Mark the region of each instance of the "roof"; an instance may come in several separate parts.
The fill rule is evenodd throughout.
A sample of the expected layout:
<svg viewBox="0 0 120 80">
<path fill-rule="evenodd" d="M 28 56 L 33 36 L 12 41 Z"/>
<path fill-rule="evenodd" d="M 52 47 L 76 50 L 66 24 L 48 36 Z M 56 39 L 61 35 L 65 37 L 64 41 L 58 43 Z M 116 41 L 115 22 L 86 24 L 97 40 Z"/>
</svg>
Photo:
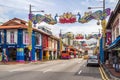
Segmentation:
<svg viewBox="0 0 120 80">
<path fill-rule="evenodd" d="M 2 24 L 2 26 L 6 26 L 13 22 L 19 25 L 22 24 L 26 24 L 28 22 L 18 18 L 14 18 Z M 16 20 L 20 21 L 22 23 L 17 23 Z"/>
<path fill-rule="evenodd" d="M 23 20 L 17 18 L 14 18 L 4 23 L 3 23 L 3 25 L 0 26 L 0 31 L 1 29 L 28 29 L 28 26 L 26 25 L 27 22 Z M 32 28 L 34 31 L 40 32 L 40 33 L 48 36 L 56 40 L 59 40 L 59 38 L 56 37 L 57 37 L 46 32 L 44 32 L 43 30 L 40 30 L 40 29 L 34 28 L 33 26 Z M 17 21 L 20 21 L 20 23 L 18 22 Z M 18 20 L 16 21 L 16 20 Z"/>
<path fill-rule="evenodd" d="M 0 26 L 0 29 L 19 29 L 17 28 L 27 29 L 27 26 L 23 25 L 17 25 L 13 26 Z"/>
</svg>

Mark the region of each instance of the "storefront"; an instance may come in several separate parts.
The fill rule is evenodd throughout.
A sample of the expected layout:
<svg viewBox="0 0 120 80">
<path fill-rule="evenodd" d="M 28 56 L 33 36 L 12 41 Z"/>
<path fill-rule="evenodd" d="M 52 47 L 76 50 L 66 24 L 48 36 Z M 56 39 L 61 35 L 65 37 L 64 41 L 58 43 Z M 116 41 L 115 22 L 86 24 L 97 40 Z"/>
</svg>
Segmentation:
<svg viewBox="0 0 120 80">
<path fill-rule="evenodd" d="M 16 61 L 17 59 L 17 45 L 7 45 L 6 51 L 9 53 L 6 53 L 8 57 L 8 60 L 11 61 Z"/>
</svg>

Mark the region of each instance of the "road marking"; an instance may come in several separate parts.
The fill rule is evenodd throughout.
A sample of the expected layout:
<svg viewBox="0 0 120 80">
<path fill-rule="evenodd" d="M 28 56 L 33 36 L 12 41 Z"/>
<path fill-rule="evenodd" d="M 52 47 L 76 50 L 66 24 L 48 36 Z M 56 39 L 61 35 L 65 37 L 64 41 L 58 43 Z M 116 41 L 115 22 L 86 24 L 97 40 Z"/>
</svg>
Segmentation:
<svg viewBox="0 0 120 80">
<path fill-rule="evenodd" d="M 77 73 L 80 74 L 81 74 L 82 70 L 81 70 Z"/>
<path fill-rule="evenodd" d="M 101 65 L 100 66 L 99 70 L 101 70 L 101 75 L 103 75 L 106 80 L 109 80 L 108 76 L 106 74 Z"/>
<path fill-rule="evenodd" d="M 9 71 L 9 72 L 20 71 L 25 70 L 22 68 L 18 69 L 14 69 Z"/>
<path fill-rule="evenodd" d="M 53 69 L 48 69 L 44 71 L 42 72 L 45 73 L 52 70 Z"/>
<path fill-rule="evenodd" d="M 86 66 L 85 64 L 84 67 Z"/>
</svg>

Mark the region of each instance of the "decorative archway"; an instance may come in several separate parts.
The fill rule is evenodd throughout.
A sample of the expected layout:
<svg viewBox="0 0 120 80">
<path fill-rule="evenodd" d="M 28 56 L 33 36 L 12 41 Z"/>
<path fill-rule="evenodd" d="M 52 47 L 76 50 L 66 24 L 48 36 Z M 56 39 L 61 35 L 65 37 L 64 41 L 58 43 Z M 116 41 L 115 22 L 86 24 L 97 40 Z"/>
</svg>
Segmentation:
<svg viewBox="0 0 120 80">
<path fill-rule="evenodd" d="M 45 22 L 52 25 L 59 23 L 63 24 L 68 23 L 73 23 L 77 22 L 82 23 L 86 23 L 94 19 L 95 20 L 104 20 L 106 17 L 110 15 L 110 8 L 105 9 L 104 11 L 100 10 L 98 10 L 92 13 L 93 12 L 85 12 L 83 17 L 82 15 L 82 18 L 80 13 L 74 14 L 73 14 L 70 12 L 64 13 L 61 15 L 56 14 L 53 19 L 52 15 L 51 17 L 51 14 L 47 14 L 43 15 L 39 14 L 33 15 L 35 14 L 29 14 L 29 19 L 34 25 L 41 22 Z M 78 15 L 78 20 L 77 18 Z"/>
</svg>

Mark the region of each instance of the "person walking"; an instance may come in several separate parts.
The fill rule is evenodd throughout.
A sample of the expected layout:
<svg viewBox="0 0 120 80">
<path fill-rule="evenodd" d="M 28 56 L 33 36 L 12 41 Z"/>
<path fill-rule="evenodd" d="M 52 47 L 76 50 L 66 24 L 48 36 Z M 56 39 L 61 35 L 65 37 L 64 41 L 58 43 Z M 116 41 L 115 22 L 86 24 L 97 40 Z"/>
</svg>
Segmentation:
<svg viewBox="0 0 120 80">
<path fill-rule="evenodd" d="M 115 61 L 115 71 L 118 72 L 119 72 L 119 60 L 118 56 L 116 56 Z"/>
<path fill-rule="evenodd" d="M 6 54 L 4 52 L 3 57 L 3 62 L 6 63 L 8 62 L 8 58 Z"/>
<path fill-rule="evenodd" d="M 3 58 L 1 51 L 0 53 L 0 64 L 2 61 L 2 56 Z"/>
</svg>

